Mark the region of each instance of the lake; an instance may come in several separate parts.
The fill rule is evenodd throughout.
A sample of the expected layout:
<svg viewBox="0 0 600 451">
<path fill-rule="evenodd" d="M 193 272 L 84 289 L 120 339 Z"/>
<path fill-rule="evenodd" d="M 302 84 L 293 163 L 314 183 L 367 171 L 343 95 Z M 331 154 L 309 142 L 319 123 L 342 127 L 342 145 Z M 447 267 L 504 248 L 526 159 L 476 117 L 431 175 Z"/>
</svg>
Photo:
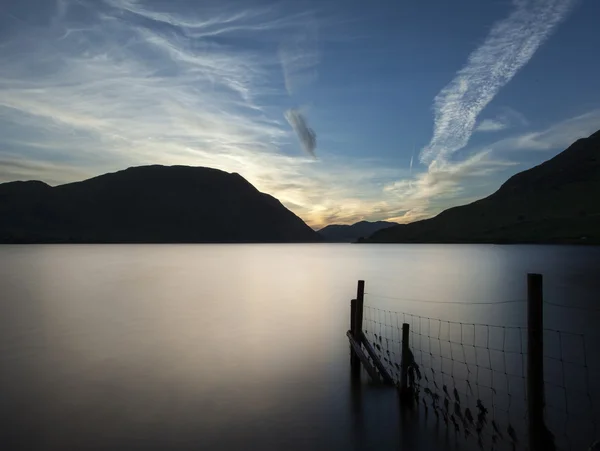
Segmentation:
<svg viewBox="0 0 600 451">
<path fill-rule="evenodd" d="M 543 273 L 545 301 L 577 308 L 545 306 L 544 327 L 585 335 L 588 368 L 598 369 L 600 305 L 600 248 L 547 246 L 290 244 L 286 245 L 50 245 L 0 246 L 0 449 L 15 450 L 141 449 L 146 450 L 230 450 L 253 449 L 268 450 L 465 449 L 458 439 L 432 423 L 400 416 L 395 391 L 369 385 L 365 375 L 359 389 L 351 385 L 348 338 L 350 300 L 356 296 L 357 279 L 366 280 L 366 305 L 377 309 L 468 324 L 525 326 L 526 273 Z M 595 411 L 586 418 L 596 418 L 599 406 L 597 388 L 591 387 L 587 399 Z M 569 435 L 567 425 L 556 436 Z M 566 443 L 577 443 L 577 437 L 570 436 Z M 582 348 L 574 342 L 575 354 Z"/>
</svg>

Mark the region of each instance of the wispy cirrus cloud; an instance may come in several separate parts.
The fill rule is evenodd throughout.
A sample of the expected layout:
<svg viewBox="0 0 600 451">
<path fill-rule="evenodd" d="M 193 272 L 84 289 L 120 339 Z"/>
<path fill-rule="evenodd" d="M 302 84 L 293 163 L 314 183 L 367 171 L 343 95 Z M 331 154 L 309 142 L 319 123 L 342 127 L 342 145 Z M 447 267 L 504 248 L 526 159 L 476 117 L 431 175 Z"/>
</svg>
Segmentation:
<svg viewBox="0 0 600 451">
<path fill-rule="evenodd" d="M 411 178 L 407 178 L 384 185 L 384 192 L 397 198 L 397 205 L 404 213 L 400 216 L 392 218 L 398 222 L 406 222 L 422 218 L 440 211 L 434 204 L 444 206 L 461 198 L 464 194 L 467 186 L 472 189 L 473 185 L 484 180 L 492 174 L 516 165 L 517 163 L 494 157 L 491 150 L 485 150 L 474 154 L 463 161 L 451 163 L 439 161 L 433 162 L 428 171 L 422 172 Z"/>
<path fill-rule="evenodd" d="M 514 11 L 506 18 L 494 24 L 483 44 L 470 54 L 467 64 L 459 71 L 451 82 L 441 90 L 434 100 L 434 132 L 431 141 L 422 151 L 420 157 L 422 162 L 428 164 L 437 159 L 446 159 L 453 153 L 465 146 L 474 130 L 477 117 L 495 96 L 533 56 L 537 50 L 574 6 L 577 0 L 514 0 Z"/>
<path fill-rule="evenodd" d="M 288 94 L 292 95 L 300 88 L 314 82 L 317 78 L 317 72 L 316 67 L 319 63 L 320 57 L 318 46 L 318 26 L 315 18 L 309 15 L 309 19 L 305 24 L 305 26 L 283 37 L 278 49 L 278 53 L 284 78 L 285 84 Z"/>
<path fill-rule="evenodd" d="M 219 6 L 215 10 L 195 3 L 172 1 L 159 8 L 149 2 L 126 0 L 94 1 L 62 0 L 57 8 L 45 12 L 44 27 L 31 25 L 29 16 L 14 15 L 10 34 L 0 36 L 0 181 L 38 178 L 53 184 L 70 182 L 128 166 L 144 164 L 183 164 L 213 167 L 241 174 L 261 190 L 273 194 L 310 224 L 320 228 L 332 216 L 348 222 L 395 208 L 380 199 L 380 180 L 402 174 L 380 162 L 361 159 L 338 160 L 328 155 L 317 162 L 309 156 L 284 154 L 281 149 L 294 143 L 294 133 L 285 121 L 284 112 L 289 109 L 289 95 L 285 87 L 278 52 L 281 41 L 312 24 L 314 17 L 307 14 L 285 14 L 276 7 L 237 9 Z M 309 153 L 314 152 L 315 140 L 302 115 L 289 114 Z M 363 185 L 360 193 L 356 192 L 355 183 Z"/>
<path fill-rule="evenodd" d="M 511 125 L 505 121 L 501 119 L 486 119 L 481 121 L 477 127 L 475 131 L 486 132 L 494 132 L 503 130 L 507 129 Z"/>
<path fill-rule="evenodd" d="M 38 179 L 43 179 L 44 182 L 53 185 L 60 184 L 67 180 L 72 181 L 76 181 L 91 177 L 96 174 L 88 169 L 75 167 L 70 164 L 64 164 L 31 160 L 25 159 L 21 156 L 15 155 L 2 155 L 0 158 L 0 181 L 12 181 Z"/>
<path fill-rule="evenodd" d="M 540 130 L 517 134 L 489 144 L 485 148 L 498 154 L 508 155 L 508 153 L 516 151 L 548 151 L 564 149 L 578 139 L 587 137 L 593 133 L 600 129 L 600 109 L 596 109 L 559 122 Z"/>
</svg>

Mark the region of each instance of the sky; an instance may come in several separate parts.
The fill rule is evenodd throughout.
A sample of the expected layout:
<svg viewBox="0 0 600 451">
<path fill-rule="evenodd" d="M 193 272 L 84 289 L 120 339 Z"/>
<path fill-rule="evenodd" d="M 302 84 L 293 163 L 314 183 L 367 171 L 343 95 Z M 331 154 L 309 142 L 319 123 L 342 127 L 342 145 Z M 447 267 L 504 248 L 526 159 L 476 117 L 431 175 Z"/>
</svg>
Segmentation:
<svg viewBox="0 0 600 451">
<path fill-rule="evenodd" d="M 361 220 L 389 220 L 406 223 L 432 216 L 447 208 L 491 195 L 509 176 L 551 158 L 575 140 L 600 130 L 600 27 L 600 0 L 317 0 L 266 1 L 260 0 L 4 0 L 0 13 L 0 182 L 37 179 L 56 185 L 134 166 L 150 164 L 208 166 L 240 174 L 262 191 L 271 194 L 316 229 L 332 223 L 351 223 Z"/>
</svg>

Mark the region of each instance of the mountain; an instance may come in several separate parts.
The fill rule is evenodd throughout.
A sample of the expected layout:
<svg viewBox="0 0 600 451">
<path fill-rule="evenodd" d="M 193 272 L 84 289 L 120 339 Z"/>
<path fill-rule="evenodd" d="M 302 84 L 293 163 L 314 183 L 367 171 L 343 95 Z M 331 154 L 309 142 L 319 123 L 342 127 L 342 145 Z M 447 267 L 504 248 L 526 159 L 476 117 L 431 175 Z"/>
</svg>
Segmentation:
<svg viewBox="0 0 600 451">
<path fill-rule="evenodd" d="M 396 225 L 398 223 L 382 221 L 373 222 L 365 221 L 361 221 L 351 225 L 329 225 L 318 231 L 325 241 L 332 242 L 356 242 L 359 238 L 368 237 L 379 230 Z"/>
<path fill-rule="evenodd" d="M 276 198 L 260 192 L 240 175 L 202 167 L 168 166 L 142 166 L 103 175 L 83 181 L 54 187 L 38 181 L 0 183 L 0 243 L 118 243 L 201 242 L 316 242 L 321 238 L 298 217 L 286 208 Z"/>
<path fill-rule="evenodd" d="M 600 244 L 600 131 L 587 138 L 578 140 L 567 149 L 553 158 L 535 167 L 515 175 L 502 185 L 499 190 L 488 197 L 467 205 L 449 209 L 432 218 L 375 232 L 367 241 L 371 242 L 468 243 L 577 243 Z"/>
</svg>

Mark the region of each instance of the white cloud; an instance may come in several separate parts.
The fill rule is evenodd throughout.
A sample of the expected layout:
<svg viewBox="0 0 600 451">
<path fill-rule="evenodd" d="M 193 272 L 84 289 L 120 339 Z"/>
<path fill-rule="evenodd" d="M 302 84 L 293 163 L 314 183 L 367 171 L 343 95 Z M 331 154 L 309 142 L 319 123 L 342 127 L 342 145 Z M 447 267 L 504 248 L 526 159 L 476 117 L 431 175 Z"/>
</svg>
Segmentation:
<svg viewBox="0 0 600 451">
<path fill-rule="evenodd" d="M 384 192 L 397 198 L 396 202 L 398 209 L 405 212 L 401 215 L 390 219 L 398 222 L 409 222 L 430 216 L 449 206 L 459 204 L 464 197 L 466 181 L 470 184 L 485 182 L 490 175 L 515 165 L 514 162 L 493 158 L 491 150 L 486 150 L 474 154 L 460 162 L 446 162 L 436 161 L 431 164 L 426 172 L 421 173 L 412 178 L 407 178 L 388 184 L 384 187 Z M 437 203 L 437 207 L 433 205 L 433 201 Z"/>
<path fill-rule="evenodd" d="M 51 185 L 63 183 L 65 180 L 76 181 L 84 179 L 96 174 L 84 168 L 75 167 L 71 164 L 65 164 L 46 162 L 32 161 L 16 155 L 2 155 L 0 158 L 0 182 L 5 182 L 25 180 L 40 179 Z"/>
<path fill-rule="evenodd" d="M 499 108 L 500 114 L 499 112 L 499 117 L 503 120 L 507 122 L 512 126 L 525 127 L 529 126 L 530 124 L 529 120 L 526 118 L 524 114 L 508 106 L 504 106 Z"/>
<path fill-rule="evenodd" d="M 144 2 L 136 0 L 104 0 L 120 13 L 127 12 L 143 18 L 180 29 L 190 38 L 199 39 L 224 35 L 241 34 L 253 34 L 278 30 L 287 30 L 291 27 L 301 26 L 306 20 L 306 14 L 288 15 L 279 15 L 276 6 L 264 6 L 260 7 L 255 4 L 248 3 L 249 9 L 236 9 L 225 4 L 219 3 L 217 8 L 211 8 L 207 5 L 199 9 L 197 4 L 193 2 L 181 2 L 175 1 L 152 6 L 167 8 L 162 10 L 146 7 Z"/>
<path fill-rule="evenodd" d="M 421 152 L 421 162 L 430 163 L 437 159 L 447 159 L 451 154 L 464 147 L 468 142 L 475 127 L 477 117 L 495 96 L 531 58 L 539 47 L 550 35 L 556 26 L 563 20 L 574 4 L 576 0 L 517 0 L 515 4 L 515 9 L 509 16 L 494 25 L 483 43 L 469 56 L 467 64 L 457 73 L 455 77 L 436 97 L 434 103 L 435 122 L 433 136 L 429 144 Z"/>
<path fill-rule="evenodd" d="M 564 150 L 577 139 L 587 137 L 593 133 L 600 129 L 600 110 L 594 110 L 587 113 L 559 122 L 539 131 L 533 131 L 512 136 L 498 141 L 486 146 L 486 149 L 492 150 L 496 153 L 507 151 L 539 151 Z"/>
<path fill-rule="evenodd" d="M 502 107 L 499 114 L 494 118 L 490 118 L 480 121 L 474 131 L 481 132 L 493 132 L 505 130 L 517 126 L 523 127 L 529 125 L 529 122 L 522 113 L 508 107 Z"/>
<path fill-rule="evenodd" d="M 499 131 L 509 128 L 510 124 L 500 119 L 486 119 L 481 121 L 477 127 L 475 131 L 486 132 L 492 132 Z"/>
<path fill-rule="evenodd" d="M 285 84 L 288 94 L 292 95 L 301 87 L 309 84 L 313 82 L 317 79 L 317 74 L 316 67 L 319 62 L 320 57 L 318 49 L 318 27 L 315 18 L 310 18 L 303 27 L 283 37 L 278 53 L 283 73 Z"/>
<path fill-rule="evenodd" d="M 403 199 L 403 202 L 421 201 L 436 198 L 453 197 L 463 189 L 463 183 L 470 178 L 485 177 L 501 169 L 515 165 L 515 163 L 491 158 L 491 151 L 487 150 L 473 155 L 463 161 L 454 163 L 444 162 L 445 163 L 433 162 L 426 172 L 419 173 L 413 180 L 406 179 L 386 185 L 384 191 L 394 193 Z"/>
</svg>

